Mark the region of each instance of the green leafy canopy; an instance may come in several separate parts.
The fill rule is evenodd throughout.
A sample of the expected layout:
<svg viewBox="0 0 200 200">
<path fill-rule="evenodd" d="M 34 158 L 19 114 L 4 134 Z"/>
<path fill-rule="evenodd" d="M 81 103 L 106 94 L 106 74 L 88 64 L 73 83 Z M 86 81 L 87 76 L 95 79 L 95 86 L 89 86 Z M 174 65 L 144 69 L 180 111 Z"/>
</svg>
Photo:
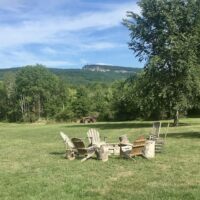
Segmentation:
<svg viewBox="0 0 200 200">
<path fill-rule="evenodd" d="M 141 8 L 141 13 L 139 15 L 133 12 L 127 12 L 127 18 L 123 22 L 125 26 L 129 29 L 131 40 L 129 44 L 129 48 L 132 49 L 140 61 L 146 60 L 145 68 L 145 72 L 139 80 L 143 86 L 140 91 L 142 104 L 146 102 L 152 110 L 156 108 L 158 110 L 171 112 L 184 110 L 193 104 L 200 91 L 199 85 L 199 68 L 199 49 L 200 39 L 199 35 L 200 31 L 200 1 L 196 0 L 142 0 L 138 3 Z"/>
</svg>

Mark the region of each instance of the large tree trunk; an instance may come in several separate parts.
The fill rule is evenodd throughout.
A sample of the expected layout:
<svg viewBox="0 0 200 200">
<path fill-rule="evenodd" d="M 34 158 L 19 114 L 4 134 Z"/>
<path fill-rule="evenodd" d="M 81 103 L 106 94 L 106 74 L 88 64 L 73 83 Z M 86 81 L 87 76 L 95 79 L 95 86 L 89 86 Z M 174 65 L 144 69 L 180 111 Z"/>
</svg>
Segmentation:
<svg viewBox="0 0 200 200">
<path fill-rule="evenodd" d="M 19 103 L 20 101 L 20 105 L 22 116 L 23 122 L 25 119 L 25 98 L 22 94 L 21 96 L 20 99 Z"/>
<path fill-rule="evenodd" d="M 179 111 L 177 110 L 174 116 L 174 126 L 178 126 L 179 124 Z"/>
</svg>

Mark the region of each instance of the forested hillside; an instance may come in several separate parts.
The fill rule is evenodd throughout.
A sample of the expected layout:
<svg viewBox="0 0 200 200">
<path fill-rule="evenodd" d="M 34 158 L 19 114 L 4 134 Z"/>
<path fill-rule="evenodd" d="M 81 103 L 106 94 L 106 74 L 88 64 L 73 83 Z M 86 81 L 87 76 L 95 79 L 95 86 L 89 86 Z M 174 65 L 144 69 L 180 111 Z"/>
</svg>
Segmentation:
<svg viewBox="0 0 200 200">
<path fill-rule="evenodd" d="M 49 69 L 40 65 L 28 66 L 17 69 L 9 70 L 1 70 L 2 74 L 2 77 L 0 81 L 0 120 L 12 122 L 20 121 L 27 122 L 34 122 L 40 119 L 62 121 L 79 121 L 82 117 L 91 116 L 96 116 L 98 121 L 113 121 L 132 120 L 137 118 L 150 119 L 155 119 L 168 118 L 173 116 L 166 110 L 158 110 L 159 107 L 152 107 L 150 103 L 153 101 L 157 102 L 153 93 L 149 96 L 144 96 L 149 93 L 148 84 L 148 79 L 143 79 L 143 73 L 134 73 L 128 75 L 128 78 L 124 76 L 117 76 L 121 73 L 105 72 L 93 72 L 85 70 L 85 71 L 78 70 L 74 73 L 68 74 L 69 70 Z M 115 75 L 113 79 L 109 78 L 112 74 Z M 195 108 L 191 103 L 191 108 Z"/>
<path fill-rule="evenodd" d="M 83 69 L 65 69 L 53 68 L 49 68 L 50 71 L 57 75 L 65 82 L 72 85 L 77 85 L 84 84 L 84 85 L 92 83 L 112 83 L 113 81 L 120 80 L 124 80 L 134 74 L 142 70 L 139 68 L 127 68 L 111 66 L 107 66 L 107 67 L 111 70 L 105 72 L 101 71 L 93 71 L 85 68 L 85 66 L 84 65 Z M 0 69 L 0 80 L 3 80 L 4 75 L 9 72 L 15 73 L 21 69 L 19 68 L 11 68 L 9 69 Z M 102 71 L 106 67 L 105 65 L 98 65 L 98 67 L 102 69 Z M 123 73 L 123 70 L 127 70 L 128 69 L 127 73 Z"/>
<path fill-rule="evenodd" d="M 132 95 L 136 92 L 133 91 L 132 83 L 136 78 L 136 73 L 132 73 L 100 72 L 95 72 L 84 70 L 71 70 L 49 69 L 41 65 L 37 65 L 33 66 L 28 66 L 16 69 L 1 70 L 0 93 L 0 120 L 13 121 L 20 121 L 33 122 L 41 119 L 63 121 L 75 121 L 79 120 L 83 117 L 90 115 L 98 118 L 98 120 L 124 120 L 136 118 L 139 114 L 137 111 L 139 105 L 134 106 L 130 105 L 137 99 Z"/>
</svg>

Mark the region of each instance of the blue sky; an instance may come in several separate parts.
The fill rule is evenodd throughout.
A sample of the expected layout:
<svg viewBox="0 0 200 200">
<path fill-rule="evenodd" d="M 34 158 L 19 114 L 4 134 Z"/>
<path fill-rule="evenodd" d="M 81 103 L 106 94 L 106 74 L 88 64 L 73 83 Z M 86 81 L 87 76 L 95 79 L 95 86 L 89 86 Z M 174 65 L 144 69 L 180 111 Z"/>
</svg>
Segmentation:
<svg viewBox="0 0 200 200">
<path fill-rule="evenodd" d="M 86 64 L 105 64 L 135 67 L 143 67 L 143 64 L 136 59 L 132 51 L 128 49 L 127 43 L 130 39 L 128 30 L 121 24 L 122 20 L 126 15 L 126 11 L 131 10 L 139 14 L 140 10 L 135 0 L 0 0 L 0 68 L 18 67 L 36 63 L 43 64 L 49 67 L 66 68 L 80 68 Z"/>
</svg>

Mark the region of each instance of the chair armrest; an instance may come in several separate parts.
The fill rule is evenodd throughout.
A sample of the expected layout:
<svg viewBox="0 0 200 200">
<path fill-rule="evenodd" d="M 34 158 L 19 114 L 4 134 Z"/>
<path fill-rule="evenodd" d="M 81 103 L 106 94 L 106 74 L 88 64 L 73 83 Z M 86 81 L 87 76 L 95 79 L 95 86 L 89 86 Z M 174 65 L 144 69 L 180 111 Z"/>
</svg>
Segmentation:
<svg viewBox="0 0 200 200">
<path fill-rule="evenodd" d="M 89 148 L 76 148 L 79 150 L 87 150 Z"/>
<path fill-rule="evenodd" d="M 91 140 L 91 144 L 93 144 L 93 137 L 88 137 L 87 135 L 87 138 Z"/>
<path fill-rule="evenodd" d="M 84 140 L 88 137 L 79 137 L 79 139 Z"/>
<path fill-rule="evenodd" d="M 119 143 L 118 146 L 133 146 L 131 147 L 135 146 L 131 143 Z"/>
</svg>

